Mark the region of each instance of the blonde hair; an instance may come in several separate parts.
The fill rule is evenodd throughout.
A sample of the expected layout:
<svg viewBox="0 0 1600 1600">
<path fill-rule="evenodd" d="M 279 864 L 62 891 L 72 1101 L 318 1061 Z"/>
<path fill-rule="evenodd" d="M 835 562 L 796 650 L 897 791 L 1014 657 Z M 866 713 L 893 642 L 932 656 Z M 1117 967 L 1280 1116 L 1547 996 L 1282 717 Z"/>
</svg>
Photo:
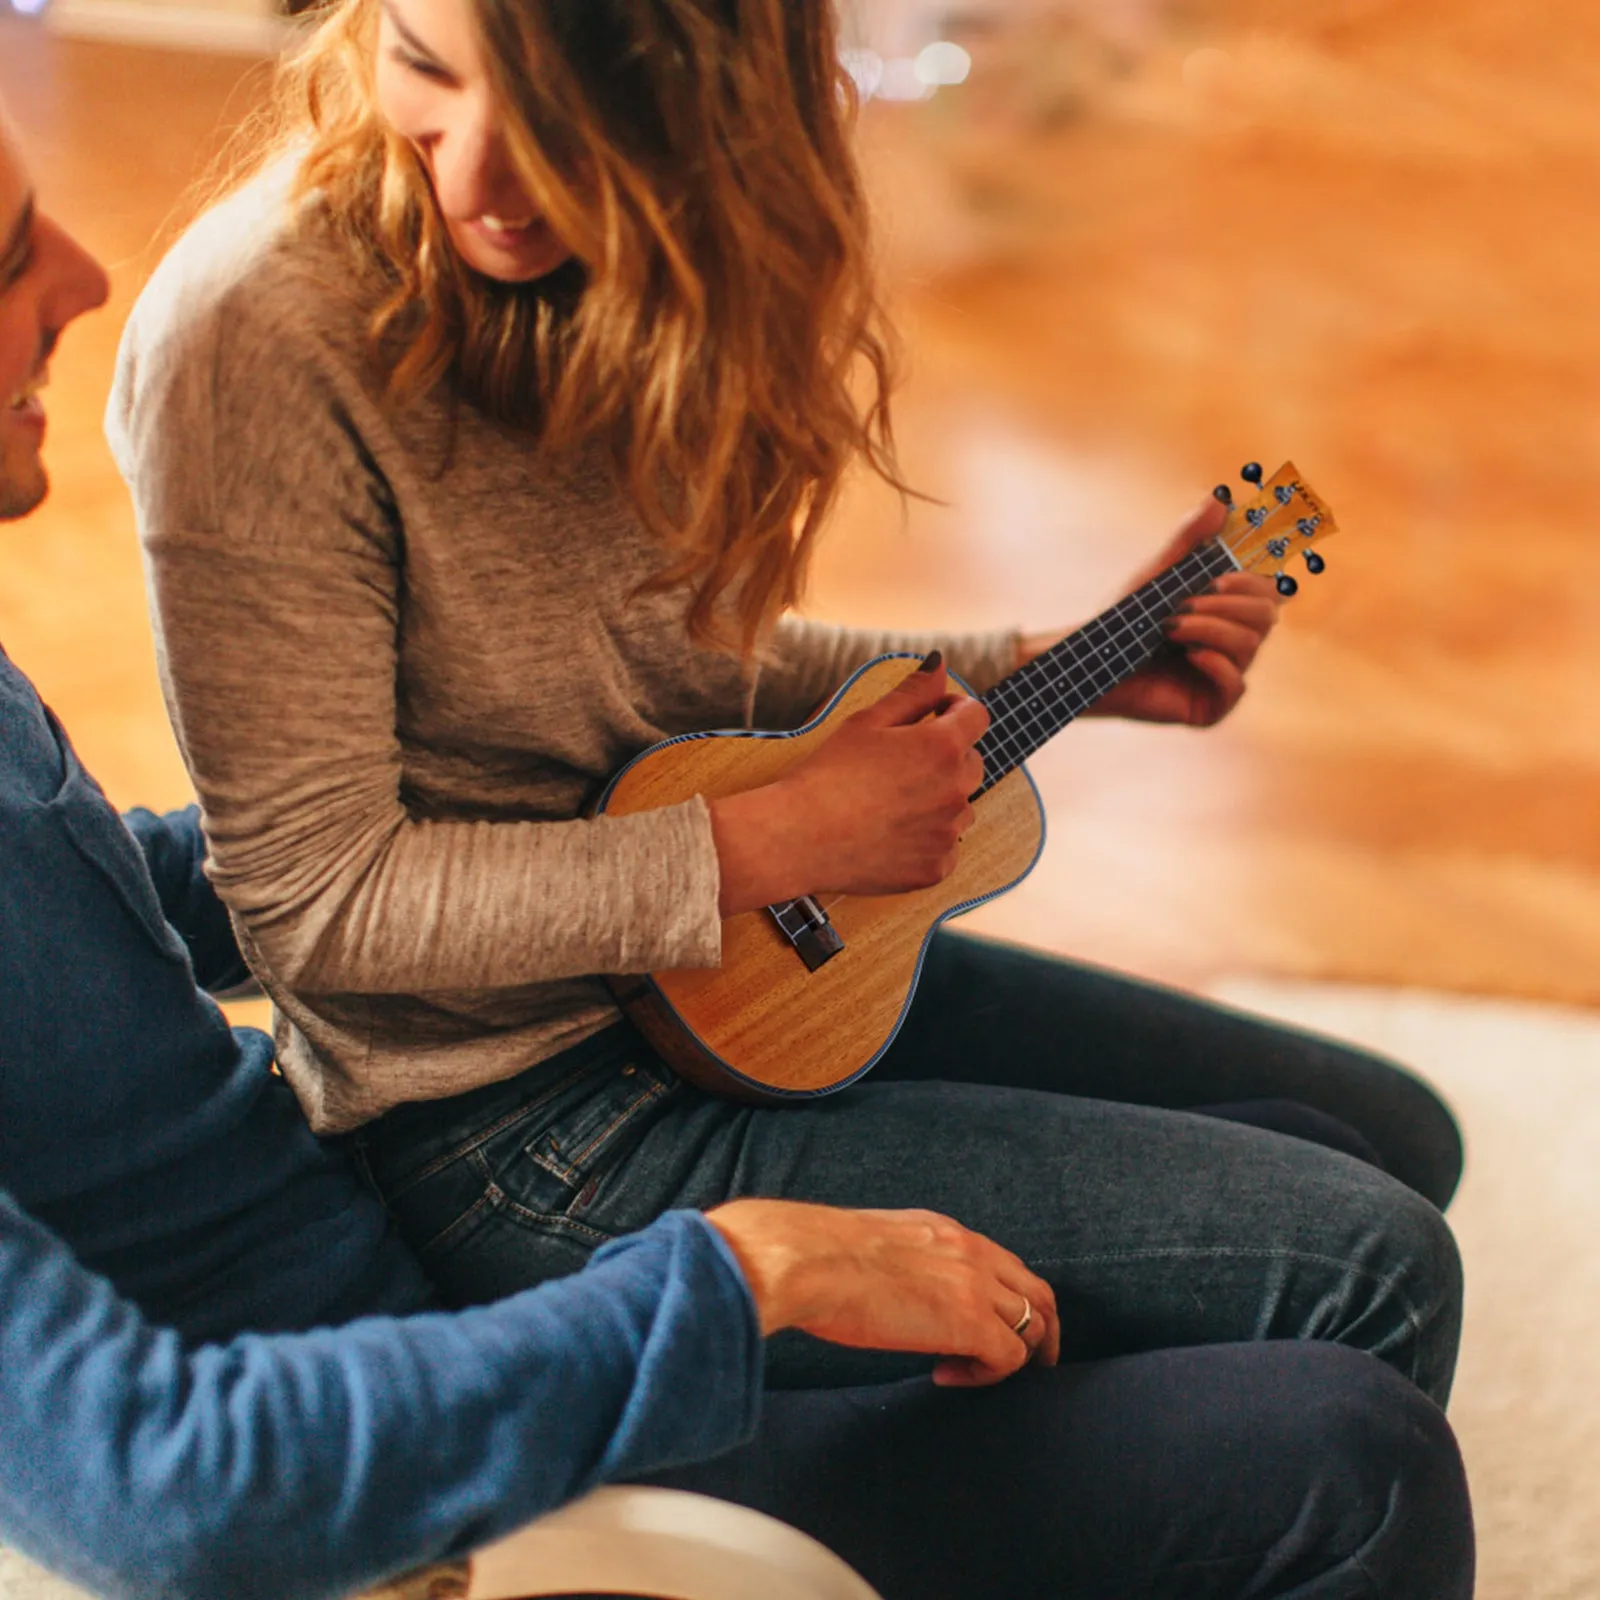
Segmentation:
<svg viewBox="0 0 1600 1600">
<path fill-rule="evenodd" d="M 442 381 L 495 420 L 525 429 L 556 457 L 598 444 L 641 521 L 668 554 L 651 588 L 690 587 L 689 630 L 696 643 L 749 654 L 802 593 L 815 539 L 856 457 L 899 489 L 890 412 L 893 339 L 873 281 L 866 204 L 852 149 L 855 93 L 839 62 L 832 0 L 473 0 L 485 63 L 504 111 L 507 151 L 531 198 L 580 263 L 535 286 L 497 285 L 470 272 L 452 250 L 417 153 L 378 116 L 373 92 L 378 0 L 335 0 L 280 74 L 275 145 L 303 146 L 297 191 L 362 263 L 379 268 L 389 287 L 370 329 L 391 396 L 409 398 Z"/>
</svg>

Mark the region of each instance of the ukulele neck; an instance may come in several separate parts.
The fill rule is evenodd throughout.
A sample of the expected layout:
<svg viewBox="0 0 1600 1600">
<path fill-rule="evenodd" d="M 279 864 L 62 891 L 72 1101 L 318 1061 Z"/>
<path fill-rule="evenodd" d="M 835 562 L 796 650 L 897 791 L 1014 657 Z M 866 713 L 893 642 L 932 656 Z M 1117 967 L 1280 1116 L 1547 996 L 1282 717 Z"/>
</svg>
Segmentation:
<svg viewBox="0 0 1600 1600">
<path fill-rule="evenodd" d="M 991 716 L 991 724 L 976 746 L 985 763 L 985 779 L 979 795 L 995 785 L 1082 712 L 1149 661 L 1165 643 L 1164 624 L 1184 601 L 1206 590 L 1219 577 L 1240 565 L 1222 540 L 1212 539 L 1001 681 L 981 697 Z"/>
</svg>

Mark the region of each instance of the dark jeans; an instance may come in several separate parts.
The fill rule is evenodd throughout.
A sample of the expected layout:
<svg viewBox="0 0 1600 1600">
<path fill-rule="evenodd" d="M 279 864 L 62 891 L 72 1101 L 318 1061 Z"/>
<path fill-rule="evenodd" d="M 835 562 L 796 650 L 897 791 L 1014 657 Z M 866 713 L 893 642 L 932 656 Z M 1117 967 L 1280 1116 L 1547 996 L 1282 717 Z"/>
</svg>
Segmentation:
<svg viewBox="0 0 1600 1600">
<path fill-rule="evenodd" d="M 813 1102 L 760 1110 L 708 1095 L 678 1080 L 630 1026 L 615 1027 L 512 1081 L 437 1103 L 401 1107 L 357 1134 L 356 1148 L 401 1228 L 448 1300 L 483 1301 L 580 1268 L 594 1247 L 675 1207 L 707 1208 L 736 1195 L 780 1196 L 848 1206 L 932 1208 L 1009 1246 L 1055 1286 L 1060 1302 L 1064 1360 L 1085 1360 L 1177 1346 L 1295 1337 L 1345 1343 L 1382 1357 L 1442 1405 L 1453 1373 L 1462 1300 L 1458 1254 L 1439 1210 L 1460 1174 L 1460 1142 L 1450 1115 L 1428 1088 L 1396 1066 L 1359 1051 L 1107 973 L 985 941 L 943 933 L 935 939 L 909 1019 L 886 1058 L 859 1085 Z M 773 1385 L 810 1386 L 888 1381 L 926 1368 L 910 1358 L 847 1351 L 788 1334 L 771 1343 Z M 1173 1108 L 1257 1100 L 1290 1101 L 1337 1120 L 1377 1149 L 1389 1172 L 1303 1139 Z"/>
<path fill-rule="evenodd" d="M 759 1438 L 739 1451 L 650 1480 L 745 1503 L 805 1530 L 847 1559 L 889 1600 L 1468 1600 L 1473 1588 L 1474 1542 L 1466 1482 L 1449 1426 L 1436 1406 L 1383 1363 L 1332 1344 L 1281 1342 L 1164 1351 L 1022 1374 L 990 1391 L 938 1391 L 924 1379 L 865 1389 L 770 1394 Z"/>
<path fill-rule="evenodd" d="M 1461 1315 L 1460 1259 L 1441 1213 L 1460 1176 L 1461 1145 L 1451 1116 L 1429 1089 L 1397 1066 L 1360 1051 L 1112 974 L 945 932 L 934 940 L 910 1017 L 885 1059 L 857 1086 L 813 1102 L 762 1110 L 711 1097 L 678 1080 L 630 1025 L 619 1026 L 513 1080 L 438 1103 L 400 1107 L 353 1137 L 359 1157 L 447 1300 L 482 1301 L 580 1268 L 595 1246 L 674 1207 L 707 1208 L 740 1194 L 943 1211 L 1015 1250 L 1057 1290 L 1066 1364 L 970 1397 L 931 1391 L 924 1360 L 833 1348 L 793 1333 L 769 1341 L 769 1383 L 768 1417 L 754 1446 L 666 1479 L 759 1506 L 818 1534 L 897 1600 L 1024 1600 L 1028 1596 L 1375 1596 L 1446 1600 L 1471 1593 L 1470 1521 L 1455 1447 L 1441 1413 L 1453 1374 Z M 1237 1116 L 1289 1132 L 1196 1112 L 1231 1104 Z"/>
</svg>

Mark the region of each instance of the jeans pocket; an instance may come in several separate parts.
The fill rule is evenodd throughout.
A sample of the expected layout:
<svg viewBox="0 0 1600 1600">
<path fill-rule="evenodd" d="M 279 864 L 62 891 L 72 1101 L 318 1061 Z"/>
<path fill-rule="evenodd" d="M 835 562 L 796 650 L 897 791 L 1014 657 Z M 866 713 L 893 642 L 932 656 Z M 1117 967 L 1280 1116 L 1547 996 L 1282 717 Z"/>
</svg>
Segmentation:
<svg viewBox="0 0 1600 1600">
<path fill-rule="evenodd" d="M 622 1161 L 678 1087 L 678 1080 L 649 1052 L 603 1048 L 578 1068 L 562 1071 L 560 1060 L 504 1086 L 463 1097 L 463 1106 L 435 1105 L 433 1118 L 407 1117 L 408 1137 L 396 1138 L 393 1126 L 382 1136 L 382 1148 L 365 1151 L 370 1171 L 400 1232 L 451 1298 L 478 1298 L 575 1270 L 587 1253 L 613 1236 L 586 1213 L 602 1178 Z"/>
<path fill-rule="evenodd" d="M 649 1057 L 635 1057 L 602 1065 L 582 1086 L 582 1090 L 538 1120 L 537 1128 L 519 1130 L 514 1141 L 505 1139 L 498 1161 L 490 1157 L 492 1171 L 513 1203 L 535 1218 L 581 1222 L 593 1201 L 602 1179 L 623 1160 L 643 1136 L 652 1118 L 675 1092 L 679 1081 Z"/>
</svg>

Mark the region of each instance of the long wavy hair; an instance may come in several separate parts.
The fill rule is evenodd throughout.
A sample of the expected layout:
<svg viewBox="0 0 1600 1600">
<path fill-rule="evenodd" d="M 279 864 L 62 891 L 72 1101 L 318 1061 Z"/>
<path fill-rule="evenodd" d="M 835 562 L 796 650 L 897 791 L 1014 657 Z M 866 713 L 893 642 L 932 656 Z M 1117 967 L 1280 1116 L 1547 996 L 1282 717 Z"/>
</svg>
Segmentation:
<svg viewBox="0 0 1600 1600">
<path fill-rule="evenodd" d="M 521 182 L 576 261 L 540 285 L 500 285 L 470 271 L 452 249 L 417 152 L 378 115 L 373 84 L 379 0 L 331 0 L 279 73 L 269 154 L 291 143 L 303 151 L 296 192 L 364 267 L 377 267 L 387 290 L 370 324 L 371 345 L 390 396 L 409 399 L 442 382 L 489 417 L 523 431 L 556 458 L 600 446 L 622 491 L 666 555 L 651 588 L 688 587 L 690 636 L 699 644 L 749 655 L 802 592 L 815 542 L 849 465 L 858 458 L 900 490 L 889 405 L 895 347 L 874 282 L 865 199 L 852 146 L 856 95 L 840 63 L 833 0 L 472 0 L 485 62 L 502 109 L 507 151 Z"/>
</svg>

